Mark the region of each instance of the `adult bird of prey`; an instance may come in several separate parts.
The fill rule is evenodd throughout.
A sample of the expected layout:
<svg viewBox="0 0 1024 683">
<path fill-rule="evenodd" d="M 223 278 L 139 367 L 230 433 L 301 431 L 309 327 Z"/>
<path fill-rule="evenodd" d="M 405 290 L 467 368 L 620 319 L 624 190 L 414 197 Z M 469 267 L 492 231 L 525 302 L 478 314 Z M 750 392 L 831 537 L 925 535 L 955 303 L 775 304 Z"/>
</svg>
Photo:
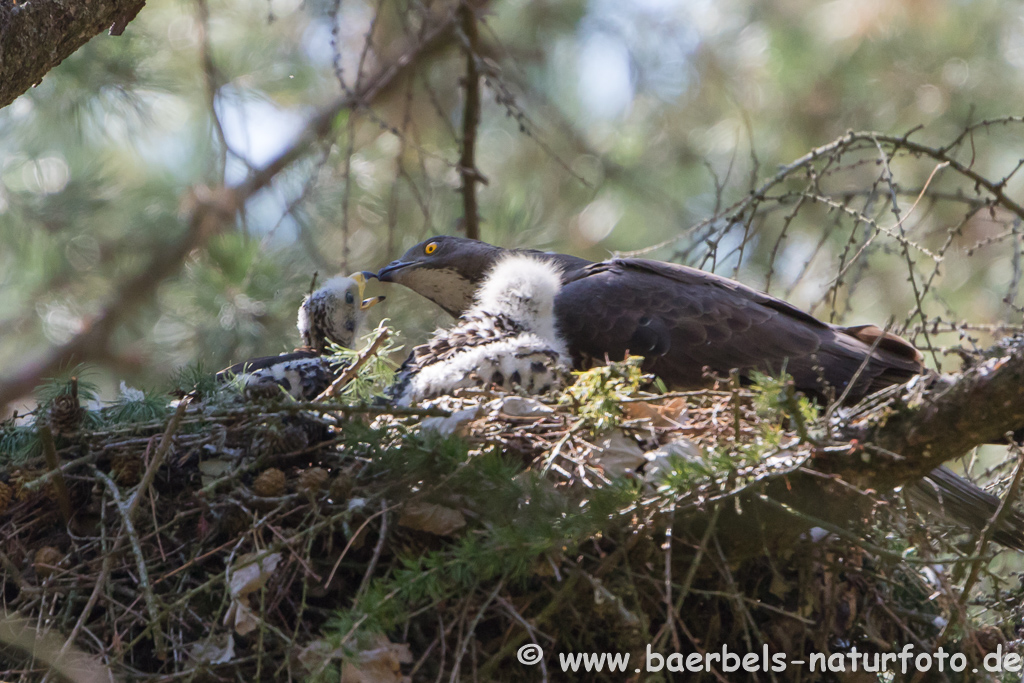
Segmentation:
<svg viewBox="0 0 1024 683">
<path fill-rule="evenodd" d="M 842 327 L 825 323 L 784 301 L 723 277 L 681 265 L 643 259 L 614 259 L 597 263 L 568 255 L 525 250 L 511 250 L 558 266 L 563 286 L 555 298 L 555 318 L 577 369 L 607 360 L 621 360 L 628 354 L 644 356 L 644 370 L 658 375 L 671 389 L 695 389 L 707 385 L 706 370 L 722 377 L 737 369 L 744 379 L 753 371 L 790 374 L 798 390 L 821 399 L 844 394 L 850 403 L 882 388 L 906 381 L 923 370 L 922 356 L 913 345 L 872 325 Z M 455 237 L 438 236 L 422 242 L 378 272 L 380 281 L 400 283 L 433 301 L 456 317 L 472 306 L 474 293 L 495 262 L 511 252 L 482 242 Z"/>
<path fill-rule="evenodd" d="M 277 355 L 257 358 L 236 364 L 218 373 L 218 379 L 226 380 L 234 376 L 242 380 L 245 394 L 253 396 L 276 396 L 283 391 L 298 399 L 311 400 L 327 388 L 343 369 L 339 364 L 330 362 L 325 355 L 329 342 L 350 349 L 369 309 L 385 299 L 384 295 L 363 299 L 366 282 L 365 273 L 355 273 L 347 277 L 338 276 L 330 279 L 320 288 L 305 297 L 299 309 L 297 325 L 303 345 L 293 351 Z"/>
<path fill-rule="evenodd" d="M 512 254 L 496 263 L 483 279 L 474 297 L 475 303 L 466 310 L 453 328 L 437 330 L 427 343 L 417 346 L 398 374 L 393 393 L 401 406 L 447 393 L 459 388 L 476 386 L 520 390 L 533 394 L 542 394 L 563 384 L 569 368 L 567 345 L 557 332 L 554 317 L 554 300 L 561 287 L 560 269 L 553 263 L 526 255 Z"/>
<path fill-rule="evenodd" d="M 873 325 L 843 327 L 825 323 L 788 303 L 727 278 L 681 265 L 643 259 L 612 259 L 597 263 L 569 255 L 526 250 L 508 250 L 466 238 L 439 236 L 421 242 L 378 272 L 380 281 L 403 284 L 457 317 L 472 306 L 476 289 L 496 262 L 513 252 L 555 265 L 561 274 L 561 288 L 554 300 L 555 322 L 568 347 L 574 366 L 581 370 L 606 359 L 619 360 L 630 354 L 645 356 L 644 370 L 658 375 L 671 389 L 695 389 L 707 385 L 707 370 L 721 377 L 736 369 L 744 379 L 757 369 L 770 374 L 789 373 L 799 391 L 825 401 L 838 396 L 850 404 L 877 390 L 906 381 L 925 370 L 920 352 L 908 342 Z M 913 489 L 925 503 L 970 526 L 981 529 L 998 507 L 1000 500 L 941 466 Z M 1014 513 L 993 536 L 997 541 L 1024 550 L 1024 520 Z"/>
</svg>

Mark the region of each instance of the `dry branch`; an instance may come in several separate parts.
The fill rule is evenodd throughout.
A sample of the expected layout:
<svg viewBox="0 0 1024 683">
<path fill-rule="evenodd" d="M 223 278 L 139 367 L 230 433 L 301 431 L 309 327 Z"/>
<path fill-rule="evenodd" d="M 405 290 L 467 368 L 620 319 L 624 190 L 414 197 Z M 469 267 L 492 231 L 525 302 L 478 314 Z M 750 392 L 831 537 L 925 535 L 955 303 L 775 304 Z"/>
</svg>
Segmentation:
<svg viewBox="0 0 1024 683">
<path fill-rule="evenodd" d="M 909 137 L 919 129 L 912 130 L 901 136 L 890 135 L 869 131 L 850 131 L 845 135 L 817 148 L 781 167 L 777 172 L 737 201 L 727 206 L 717 208 L 714 215 L 663 241 L 641 249 L 616 253 L 621 257 L 640 257 L 673 244 L 691 241 L 701 243 L 695 236 L 706 230 L 713 229 L 724 218 L 727 225 L 739 220 L 747 210 L 769 199 L 769 193 L 784 183 L 814 168 L 815 164 L 824 160 L 836 159 L 857 150 L 882 146 L 890 156 L 902 150 L 944 164 L 967 179 L 979 189 L 983 189 L 993 197 L 990 203 L 998 204 L 1024 220 L 1024 207 L 1005 194 L 1006 184 L 1012 173 L 996 183 L 951 156 L 951 152 L 961 144 L 967 135 L 977 129 L 996 125 L 1020 122 L 1021 117 L 1007 117 L 999 119 L 987 120 L 965 129 L 958 138 L 948 145 L 937 147 L 910 141 Z M 889 228 L 884 228 L 871 222 L 873 228 L 882 230 L 898 241 L 905 239 Z M 919 244 L 900 242 L 905 245 L 923 251 Z"/>
</svg>

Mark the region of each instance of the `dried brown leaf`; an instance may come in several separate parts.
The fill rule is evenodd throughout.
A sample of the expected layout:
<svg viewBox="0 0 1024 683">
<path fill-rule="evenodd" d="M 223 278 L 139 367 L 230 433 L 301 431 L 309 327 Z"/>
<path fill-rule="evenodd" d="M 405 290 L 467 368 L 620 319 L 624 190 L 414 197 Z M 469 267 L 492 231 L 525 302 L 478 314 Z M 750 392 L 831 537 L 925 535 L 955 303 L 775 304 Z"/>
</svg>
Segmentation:
<svg viewBox="0 0 1024 683">
<path fill-rule="evenodd" d="M 398 521 L 398 525 L 417 530 L 426 531 L 441 536 L 449 535 L 466 525 L 466 521 L 462 513 L 454 509 L 435 504 L 420 502 L 412 502 L 405 507 Z"/>
</svg>

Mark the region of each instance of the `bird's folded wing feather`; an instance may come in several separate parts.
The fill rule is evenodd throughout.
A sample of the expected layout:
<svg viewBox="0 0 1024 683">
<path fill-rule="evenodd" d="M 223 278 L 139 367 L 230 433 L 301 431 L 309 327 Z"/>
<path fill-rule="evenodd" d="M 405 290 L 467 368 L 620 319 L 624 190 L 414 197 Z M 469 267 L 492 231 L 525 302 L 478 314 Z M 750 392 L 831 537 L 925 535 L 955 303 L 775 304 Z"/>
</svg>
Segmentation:
<svg viewBox="0 0 1024 683">
<path fill-rule="evenodd" d="M 414 366 L 419 367 L 448 360 L 455 355 L 477 346 L 491 343 L 499 339 L 518 333 L 520 329 L 503 315 L 487 316 L 475 316 L 471 315 L 466 316 L 454 327 L 447 330 L 440 330 L 428 341 L 414 348 L 410 360 Z"/>
<path fill-rule="evenodd" d="M 838 388 L 866 361 L 858 387 L 868 391 L 880 382 L 885 387 L 896 373 L 903 380 L 920 371 L 920 363 L 880 345 L 874 353 L 858 336 L 824 323 L 788 303 L 725 278 L 684 266 L 640 259 L 614 259 L 569 273 L 555 306 L 558 320 L 575 356 L 602 360 L 605 353 L 613 360 L 622 358 L 626 352 L 647 357 L 646 368 L 677 388 L 694 388 L 704 384 L 703 367 L 724 375 L 733 369 L 778 372 L 784 368 L 802 389 L 813 392 L 823 390 L 822 381 Z M 885 341 L 887 345 L 913 347 L 891 334 Z"/>
</svg>

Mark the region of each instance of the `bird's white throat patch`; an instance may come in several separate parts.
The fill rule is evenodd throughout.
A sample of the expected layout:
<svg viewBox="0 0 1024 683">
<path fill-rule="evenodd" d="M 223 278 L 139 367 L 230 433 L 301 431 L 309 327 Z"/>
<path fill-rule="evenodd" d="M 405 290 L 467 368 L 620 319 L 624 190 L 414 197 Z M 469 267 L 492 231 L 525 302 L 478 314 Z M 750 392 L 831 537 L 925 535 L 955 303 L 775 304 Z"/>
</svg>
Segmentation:
<svg viewBox="0 0 1024 683">
<path fill-rule="evenodd" d="M 416 268 L 399 274 L 395 280 L 429 299 L 440 306 L 450 314 L 457 317 L 471 306 L 476 285 L 452 269 Z"/>
</svg>

